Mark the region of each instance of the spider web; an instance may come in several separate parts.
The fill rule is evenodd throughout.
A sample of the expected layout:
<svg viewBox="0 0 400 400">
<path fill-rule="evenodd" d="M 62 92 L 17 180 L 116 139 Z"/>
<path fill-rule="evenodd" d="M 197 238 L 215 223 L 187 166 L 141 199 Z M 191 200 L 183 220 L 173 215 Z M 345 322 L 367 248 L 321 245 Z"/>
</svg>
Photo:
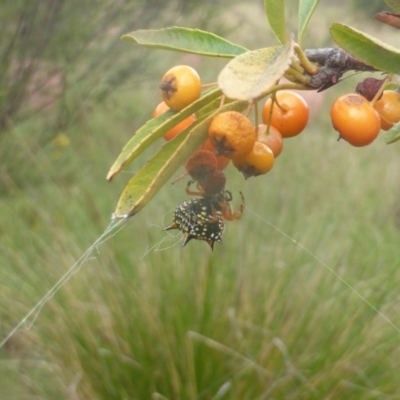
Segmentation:
<svg viewBox="0 0 400 400">
<path fill-rule="evenodd" d="M 53 286 L 18 323 L 0 343 L 0 350 L 12 336 L 19 331 L 24 330 L 30 330 L 40 313 L 45 304 L 68 282 L 73 275 L 79 271 L 83 264 L 92 259 L 91 254 L 109 239 L 116 235 L 123 228 L 126 223 L 126 219 L 122 219 L 120 220 L 112 220 L 108 226 L 104 231 L 82 255 L 61 277 Z"/>
<path fill-rule="evenodd" d="M 69 281 L 74 274 L 78 272 L 85 263 L 93 258 L 91 254 L 107 241 L 121 231 L 126 225 L 128 219 L 113 219 L 104 231 L 87 249 L 82 255 L 61 277 L 53 286 L 30 310 L 15 326 L 0 343 L 0 349 L 5 345 L 7 341 L 19 331 L 31 329 L 45 304 Z M 336 272 L 326 263 L 314 253 L 295 239 L 284 232 L 265 218 L 246 206 L 246 210 L 285 238 L 293 243 L 303 251 L 310 255 L 318 264 L 322 266 L 338 279 L 344 285 L 353 292 L 356 296 L 390 325 L 396 331 L 400 334 L 400 327 L 393 323 L 389 318 L 370 302 L 347 281 Z M 153 252 L 165 251 L 183 242 L 180 230 L 179 232 L 173 234 L 166 232 L 164 237 L 159 241 L 147 247 L 142 257 L 142 259 Z M 149 225 L 148 228 L 155 227 L 158 229 L 165 229 L 165 217 L 173 210 L 169 210 L 163 217 L 161 226 L 154 224 Z"/>
</svg>

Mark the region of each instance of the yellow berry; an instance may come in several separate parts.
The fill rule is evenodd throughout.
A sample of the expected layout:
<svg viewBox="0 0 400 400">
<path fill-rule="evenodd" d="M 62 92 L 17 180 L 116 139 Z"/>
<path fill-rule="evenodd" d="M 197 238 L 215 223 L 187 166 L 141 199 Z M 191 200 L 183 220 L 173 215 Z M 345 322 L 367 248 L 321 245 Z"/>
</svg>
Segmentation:
<svg viewBox="0 0 400 400">
<path fill-rule="evenodd" d="M 165 73 L 160 84 L 161 96 L 164 101 L 172 110 L 179 111 L 186 107 L 199 98 L 202 90 L 201 81 L 197 72 L 191 67 L 184 65 L 180 65 L 175 67 L 174 67 Z"/>
<path fill-rule="evenodd" d="M 274 155 L 271 149 L 266 145 L 260 142 L 255 142 L 254 146 L 250 153 L 243 157 L 239 157 L 232 160 L 234 165 L 239 171 L 243 173 L 244 177 L 247 178 L 260 175 L 265 174 L 271 170 L 274 164 Z"/>
</svg>

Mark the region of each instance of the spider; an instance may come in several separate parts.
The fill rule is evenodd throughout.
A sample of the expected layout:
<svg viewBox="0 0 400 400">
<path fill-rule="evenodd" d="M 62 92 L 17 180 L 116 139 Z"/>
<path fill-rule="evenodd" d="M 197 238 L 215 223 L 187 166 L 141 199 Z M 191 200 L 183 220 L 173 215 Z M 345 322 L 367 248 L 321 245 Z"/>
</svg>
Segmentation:
<svg viewBox="0 0 400 400">
<path fill-rule="evenodd" d="M 231 221 L 241 219 L 245 205 L 245 200 L 243 195 L 240 191 L 242 202 L 238 210 L 233 213 L 229 203 L 232 199 L 232 193 L 223 189 L 216 193 L 206 191 L 201 183 L 197 182 L 197 191 L 192 191 L 191 186 L 195 181 L 191 180 L 186 187 L 186 194 L 194 196 L 202 196 L 195 199 L 189 199 L 180 204 L 175 210 L 173 222 L 165 230 L 176 229 L 181 230 L 184 234 L 183 247 L 192 239 L 203 240 L 207 242 L 213 251 L 214 242 L 222 243 L 222 236 L 224 229 L 224 219 Z"/>
</svg>

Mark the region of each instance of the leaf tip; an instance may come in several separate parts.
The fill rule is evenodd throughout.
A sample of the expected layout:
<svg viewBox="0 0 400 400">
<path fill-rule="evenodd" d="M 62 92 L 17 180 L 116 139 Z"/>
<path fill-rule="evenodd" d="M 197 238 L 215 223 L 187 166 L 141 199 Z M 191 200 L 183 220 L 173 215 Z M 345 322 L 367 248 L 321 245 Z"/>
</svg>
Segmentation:
<svg viewBox="0 0 400 400">
<path fill-rule="evenodd" d="M 106 178 L 107 181 L 111 181 L 114 177 L 116 174 L 116 172 L 112 170 L 110 170 L 107 175 Z"/>
<path fill-rule="evenodd" d="M 121 36 L 120 39 L 120 40 L 125 41 L 132 40 L 132 37 L 127 34 L 125 34 Z"/>
<path fill-rule="evenodd" d="M 122 214 L 118 214 L 117 211 L 113 213 L 111 217 L 111 221 L 113 221 L 121 219 L 126 219 L 133 215 L 133 213 L 129 214 L 130 213 Z"/>
</svg>

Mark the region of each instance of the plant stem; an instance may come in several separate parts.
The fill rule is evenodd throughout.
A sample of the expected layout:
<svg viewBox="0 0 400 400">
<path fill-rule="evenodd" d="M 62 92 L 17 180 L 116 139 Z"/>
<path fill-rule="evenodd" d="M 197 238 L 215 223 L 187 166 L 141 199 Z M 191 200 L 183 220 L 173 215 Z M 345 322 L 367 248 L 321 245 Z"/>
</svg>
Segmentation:
<svg viewBox="0 0 400 400">
<path fill-rule="evenodd" d="M 298 44 L 295 44 L 295 45 L 294 49 L 296 54 L 299 59 L 300 63 L 304 68 L 308 74 L 312 75 L 316 75 L 319 71 L 319 70 L 318 66 L 314 64 L 308 59 L 306 55 Z"/>
<path fill-rule="evenodd" d="M 390 82 L 393 76 L 393 74 L 389 74 L 384 81 L 377 92 L 374 97 L 370 103 L 372 107 L 381 96 L 384 90 L 384 88 L 388 82 Z"/>
<path fill-rule="evenodd" d="M 259 121 L 258 102 L 259 101 L 255 100 L 253 101 L 254 109 L 255 121 L 255 125 L 256 133 L 257 133 Z"/>
<path fill-rule="evenodd" d="M 202 89 L 203 89 L 211 87 L 217 86 L 217 82 L 213 82 L 209 83 L 203 84 L 201 85 Z"/>
<path fill-rule="evenodd" d="M 301 83 L 306 86 L 310 86 L 310 81 L 311 77 L 302 73 L 299 72 L 295 69 L 291 67 L 289 67 L 289 69 L 285 72 L 284 76 L 289 80 Z"/>
</svg>

